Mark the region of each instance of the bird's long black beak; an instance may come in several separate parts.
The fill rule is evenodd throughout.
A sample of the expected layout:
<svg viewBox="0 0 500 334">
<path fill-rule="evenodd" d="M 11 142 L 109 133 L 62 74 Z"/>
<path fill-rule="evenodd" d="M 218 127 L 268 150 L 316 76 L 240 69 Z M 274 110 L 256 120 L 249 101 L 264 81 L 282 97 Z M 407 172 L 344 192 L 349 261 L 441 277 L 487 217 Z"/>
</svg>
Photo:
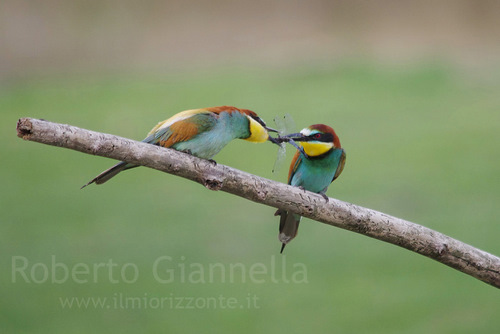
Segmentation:
<svg viewBox="0 0 500 334">
<path fill-rule="evenodd" d="M 283 136 L 279 137 L 284 139 L 282 140 L 284 141 L 288 140 L 291 141 L 303 141 L 307 140 L 308 137 L 304 135 L 301 133 L 293 133 Z"/>
<path fill-rule="evenodd" d="M 271 132 L 278 133 L 278 137 L 276 138 L 271 137 L 271 135 L 268 136 L 268 140 L 275 144 L 279 145 L 284 141 L 280 140 L 279 131 L 273 128 L 266 126 L 263 127 L 269 132 Z"/>
<path fill-rule="evenodd" d="M 283 140 L 279 137 L 276 138 L 272 137 L 269 135 L 268 138 L 268 140 L 274 144 L 276 144 L 280 146 L 283 141 L 285 140 Z"/>
<path fill-rule="evenodd" d="M 269 136 L 268 140 L 275 144 L 279 145 L 282 143 L 287 142 L 291 144 L 295 147 L 298 148 L 297 144 L 294 142 L 299 141 L 306 141 L 308 137 L 305 136 L 301 133 L 294 133 L 282 136 L 278 135 L 278 137 L 274 138 L 270 136 Z"/>
<path fill-rule="evenodd" d="M 303 155 L 307 157 L 307 156 L 303 148 L 304 147 L 299 146 L 296 142 L 304 141 L 308 140 L 308 137 L 301 133 L 293 133 L 283 136 L 278 136 L 280 137 L 273 139 L 277 142 L 274 143 L 278 143 L 287 142 L 293 146 L 300 151 Z"/>
<path fill-rule="evenodd" d="M 269 132 L 273 132 L 278 133 L 279 131 L 275 129 L 265 126 L 264 128 Z"/>
<path fill-rule="evenodd" d="M 304 150 L 303 147 L 299 146 L 295 141 L 293 138 L 288 138 L 288 143 L 295 147 L 298 150 L 305 156 L 307 157 L 307 155 Z"/>
</svg>

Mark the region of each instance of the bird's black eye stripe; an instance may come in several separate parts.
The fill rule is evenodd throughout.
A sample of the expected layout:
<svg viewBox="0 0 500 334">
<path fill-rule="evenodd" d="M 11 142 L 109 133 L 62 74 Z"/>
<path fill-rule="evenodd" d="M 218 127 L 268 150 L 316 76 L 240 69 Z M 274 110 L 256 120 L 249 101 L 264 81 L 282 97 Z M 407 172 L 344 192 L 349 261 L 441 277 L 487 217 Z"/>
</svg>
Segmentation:
<svg viewBox="0 0 500 334">
<path fill-rule="evenodd" d="M 307 140 L 301 140 L 304 141 L 312 141 L 329 142 L 333 142 L 333 135 L 329 133 L 315 133 L 307 137 L 309 139 Z"/>
<path fill-rule="evenodd" d="M 330 133 L 325 133 L 324 135 L 323 133 L 320 140 L 324 142 L 333 142 L 334 139 L 332 134 Z"/>
</svg>

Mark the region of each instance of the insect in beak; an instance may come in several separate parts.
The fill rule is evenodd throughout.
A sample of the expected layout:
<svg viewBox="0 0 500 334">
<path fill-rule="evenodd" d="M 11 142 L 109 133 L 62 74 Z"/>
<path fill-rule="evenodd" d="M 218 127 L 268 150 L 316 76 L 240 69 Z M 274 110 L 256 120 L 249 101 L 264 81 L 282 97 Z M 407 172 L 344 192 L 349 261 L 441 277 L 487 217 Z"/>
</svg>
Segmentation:
<svg viewBox="0 0 500 334">
<path fill-rule="evenodd" d="M 291 133 L 293 134 L 284 135 L 286 136 L 281 136 L 281 139 L 282 137 L 285 142 L 285 140 L 294 141 L 306 141 L 308 137 L 301 133 Z"/>
<path fill-rule="evenodd" d="M 268 137 L 270 138 L 269 140 L 274 143 L 279 145 L 284 142 L 288 142 L 289 143 L 305 155 L 306 155 L 303 148 L 296 143 L 296 141 L 304 141 L 308 138 L 301 133 L 294 133 L 289 135 L 281 136 L 276 137 L 278 138 L 274 138 Z"/>
</svg>

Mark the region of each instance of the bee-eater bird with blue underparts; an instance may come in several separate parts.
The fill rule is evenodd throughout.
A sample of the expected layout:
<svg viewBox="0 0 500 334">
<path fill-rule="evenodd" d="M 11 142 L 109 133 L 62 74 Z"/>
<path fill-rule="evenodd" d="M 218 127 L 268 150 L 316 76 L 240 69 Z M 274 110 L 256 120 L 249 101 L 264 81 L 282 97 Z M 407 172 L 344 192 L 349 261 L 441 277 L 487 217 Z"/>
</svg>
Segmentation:
<svg viewBox="0 0 500 334">
<path fill-rule="evenodd" d="M 262 143 L 268 140 L 275 142 L 269 135 L 267 131 L 278 132 L 266 126 L 265 122 L 253 111 L 229 106 L 221 106 L 199 109 L 187 110 L 179 113 L 164 121 L 158 123 L 148 134 L 143 142 L 161 146 L 185 152 L 204 159 L 211 159 L 233 139 L 243 139 L 251 142 Z M 125 162 L 121 162 L 103 172 L 86 184 L 82 188 L 93 183 L 101 184 L 107 181 L 122 171 L 139 166 Z"/>
<path fill-rule="evenodd" d="M 346 156 L 345 152 L 342 148 L 338 137 L 333 129 L 326 125 L 320 124 L 316 124 L 303 129 L 300 133 L 287 135 L 278 139 L 289 142 L 298 148 L 291 162 L 288 179 L 288 184 L 309 191 L 320 194 L 328 201 L 328 197 L 325 194 L 329 186 L 342 172 L 345 164 Z M 274 215 L 280 215 L 279 236 L 278 234 L 279 241 L 282 243 L 281 254 L 285 247 L 297 234 L 301 216 L 285 210 L 278 209 Z M 293 142 L 298 142 L 298 145 Z"/>
</svg>

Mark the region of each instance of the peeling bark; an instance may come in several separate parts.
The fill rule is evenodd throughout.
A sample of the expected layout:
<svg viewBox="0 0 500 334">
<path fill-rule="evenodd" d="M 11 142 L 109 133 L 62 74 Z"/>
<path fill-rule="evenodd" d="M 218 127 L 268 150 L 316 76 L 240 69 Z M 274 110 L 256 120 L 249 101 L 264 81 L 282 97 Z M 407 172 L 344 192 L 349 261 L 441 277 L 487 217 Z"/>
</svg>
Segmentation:
<svg viewBox="0 0 500 334">
<path fill-rule="evenodd" d="M 223 165 L 217 164 L 180 152 L 108 134 L 100 133 L 68 125 L 28 118 L 20 118 L 17 124 L 17 135 L 26 140 L 67 148 L 90 154 L 102 156 L 152 168 L 197 182 L 209 189 L 216 191 L 221 190 L 266 205 L 287 210 L 323 223 L 355 232 L 402 247 L 433 259 L 500 289 L 500 258 L 438 232 L 417 224 L 373 210 L 331 198 L 326 202 L 322 196 L 254 175 Z"/>
</svg>

